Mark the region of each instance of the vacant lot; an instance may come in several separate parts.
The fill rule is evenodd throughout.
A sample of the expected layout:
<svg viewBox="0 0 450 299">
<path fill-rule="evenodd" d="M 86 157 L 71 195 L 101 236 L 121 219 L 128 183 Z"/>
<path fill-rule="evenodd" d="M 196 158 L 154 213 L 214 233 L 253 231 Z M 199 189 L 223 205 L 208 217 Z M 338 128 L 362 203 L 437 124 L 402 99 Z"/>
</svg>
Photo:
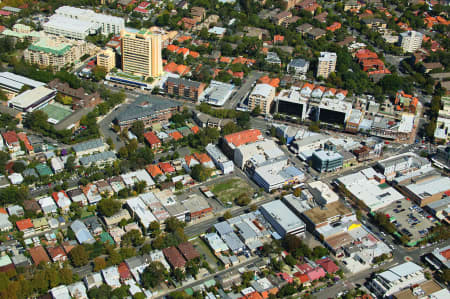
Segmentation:
<svg viewBox="0 0 450 299">
<path fill-rule="evenodd" d="M 225 204 L 229 203 L 227 202 L 233 203 L 236 198 L 243 194 L 247 194 L 250 198 L 253 195 L 254 191 L 252 187 L 248 183 L 243 180 L 239 178 L 233 178 L 226 181 L 216 184 L 212 186 L 211 190 L 217 198 Z"/>
</svg>

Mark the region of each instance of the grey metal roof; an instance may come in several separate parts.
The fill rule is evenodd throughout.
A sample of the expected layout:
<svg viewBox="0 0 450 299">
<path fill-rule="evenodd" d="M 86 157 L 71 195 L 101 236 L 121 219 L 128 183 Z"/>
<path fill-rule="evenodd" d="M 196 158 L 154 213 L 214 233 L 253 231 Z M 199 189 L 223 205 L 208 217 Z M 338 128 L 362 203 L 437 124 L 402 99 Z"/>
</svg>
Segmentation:
<svg viewBox="0 0 450 299">
<path fill-rule="evenodd" d="M 185 86 L 198 88 L 199 87 L 201 83 L 197 81 L 185 80 L 187 79 L 180 78 L 168 77 L 166 84 L 170 82 L 174 83 L 176 85 L 185 85 Z"/>
<path fill-rule="evenodd" d="M 289 63 L 289 67 L 305 67 L 308 62 L 305 59 L 299 58 L 295 59 L 294 59 Z"/>
<path fill-rule="evenodd" d="M 222 236 L 222 238 L 224 241 L 232 251 L 238 251 L 245 248 L 245 246 L 244 244 L 234 232 L 231 232 L 227 234 Z"/>
<path fill-rule="evenodd" d="M 104 144 L 101 138 L 97 138 L 99 139 L 95 139 L 80 143 L 76 144 L 73 146 L 73 150 L 76 152 L 80 152 L 92 149 L 98 148 L 104 146 Z"/>
<path fill-rule="evenodd" d="M 80 244 L 86 243 L 91 244 L 95 242 L 95 240 L 89 231 L 84 223 L 78 220 L 75 220 L 70 226 L 73 231 L 74 232 L 77 239 Z"/>
<path fill-rule="evenodd" d="M 115 159 L 116 157 L 115 153 L 111 151 L 106 151 L 108 152 L 102 152 L 87 156 L 82 157 L 79 159 L 80 163 L 84 166 L 89 165 L 92 163 L 96 163 L 110 160 L 111 159 Z"/>
<path fill-rule="evenodd" d="M 157 113 L 160 111 L 180 106 L 180 104 L 174 101 L 162 99 L 158 98 L 154 96 L 140 96 L 135 102 L 131 104 L 122 112 L 115 118 L 119 122 L 123 122 L 132 120 L 137 119 L 145 118 L 152 115 Z"/>
<path fill-rule="evenodd" d="M 15 73 L 5 72 L 1 72 L 0 75 L 0 85 L 8 86 L 9 88 L 14 89 L 20 90 L 24 85 L 29 86 L 34 88 L 45 85 L 45 83 L 30 79 L 26 77 L 14 74 Z"/>
<path fill-rule="evenodd" d="M 215 224 L 214 226 L 217 232 L 222 236 L 231 232 L 233 232 L 233 231 L 232 227 L 228 224 L 229 223 L 225 221 Z"/>
</svg>

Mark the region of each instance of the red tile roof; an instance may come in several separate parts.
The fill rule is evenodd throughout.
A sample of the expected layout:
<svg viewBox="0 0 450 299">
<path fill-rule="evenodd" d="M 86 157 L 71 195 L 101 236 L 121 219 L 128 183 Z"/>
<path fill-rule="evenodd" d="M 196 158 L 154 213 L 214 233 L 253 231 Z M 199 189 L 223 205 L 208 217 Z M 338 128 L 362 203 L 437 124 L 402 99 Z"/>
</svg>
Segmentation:
<svg viewBox="0 0 450 299">
<path fill-rule="evenodd" d="M 32 146 L 27 137 L 26 133 L 22 132 L 18 132 L 17 135 L 18 139 L 22 141 L 24 143 L 25 147 L 29 152 L 34 150 L 33 146 Z"/>
<path fill-rule="evenodd" d="M 212 161 L 210 157 L 205 153 L 194 153 L 194 157 L 201 163 L 206 163 Z"/>
<path fill-rule="evenodd" d="M 0 214 L 7 214 L 7 212 L 4 208 L 0 208 Z"/>
<path fill-rule="evenodd" d="M 174 62 L 171 62 L 164 66 L 164 71 L 174 73 L 176 73 L 180 75 L 184 75 L 189 72 L 190 68 L 187 66 L 181 64 L 179 65 Z"/>
<path fill-rule="evenodd" d="M 221 56 L 219 60 L 219 62 L 223 63 L 227 63 L 227 64 L 231 62 L 231 58 L 229 57 Z"/>
<path fill-rule="evenodd" d="M 200 55 L 198 52 L 194 51 L 190 51 L 189 53 L 189 57 L 190 56 L 194 58 L 198 58 Z"/>
<path fill-rule="evenodd" d="M 184 55 L 182 56 L 185 56 L 189 54 L 189 49 L 185 48 L 180 48 L 179 50 L 178 48 L 177 54 L 181 54 L 180 53 Z"/>
<path fill-rule="evenodd" d="M 274 43 L 280 42 L 281 44 L 284 40 L 284 36 L 280 35 L 275 35 L 274 38 Z"/>
<path fill-rule="evenodd" d="M 0 25 L 0 33 L 4 31 L 6 28 L 5 26 Z"/>
<path fill-rule="evenodd" d="M 173 247 L 165 248 L 163 249 L 163 253 L 166 258 L 171 266 L 175 268 L 182 268 L 185 266 L 186 262 L 186 261 L 176 247 L 172 246 Z"/>
<path fill-rule="evenodd" d="M 58 195 L 60 194 L 58 193 L 62 193 L 64 196 L 64 198 L 65 196 L 68 200 L 69 198 L 65 191 L 63 190 L 62 190 L 58 192 L 53 192 L 52 195 L 53 198 L 56 203 L 57 203 L 60 198 Z"/>
<path fill-rule="evenodd" d="M 48 263 L 50 260 L 45 250 L 42 246 L 35 246 L 37 247 L 29 248 L 28 250 L 35 264 L 38 265 L 42 262 Z"/>
<path fill-rule="evenodd" d="M 167 50 L 173 52 L 177 52 L 179 49 L 179 47 L 175 45 L 171 44 L 167 46 Z"/>
<path fill-rule="evenodd" d="M 175 168 L 168 162 L 162 162 L 158 163 L 159 168 L 165 173 L 168 173 L 175 172 Z"/>
<path fill-rule="evenodd" d="M 192 166 L 191 165 L 191 161 L 193 160 L 198 162 L 197 159 L 195 159 L 193 155 L 185 155 L 185 158 L 184 159 L 188 167 Z"/>
<path fill-rule="evenodd" d="M 247 130 L 230 134 L 225 136 L 224 137 L 227 142 L 232 144 L 236 147 L 249 143 L 252 143 L 262 139 L 262 135 L 260 131 L 257 129 L 249 129 L 251 130 Z"/>
<path fill-rule="evenodd" d="M 197 134 L 200 130 L 198 126 L 193 126 L 191 129 L 191 131 L 195 134 Z"/>
<path fill-rule="evenodd" d="M 299 273 L 301 272 L 297 272 L 293 274 L 295 275 L 294 276 L 298 278 L 299 279 L 301 283 L 305 283 L 309 281 L 309 279 L 307 275 L 305 274 Z"/>
<path fill-rule="evenodd" d="M 152 145 L 156 145 L 161 144 L 161 140 L 152 132 L 146 132 L 145 134 L 144 132 L 144 137 L 149 144 Z"/>
<path fill-rule="evenodd" d="M 321 278 L 326 276 L 326 274 L 323 268 L 319 267 L 316 268 L 306 273 L 308 277 L 311 281 L 317 280 Z"/>
<path fill-rule="evenodd" d="M 178 38 L 178 42 L 182 43 L 188 40 L 192 39 L 192 37 L 190 36 L 182 36 Z"/>
<path fill-rule="evenodd" d="M 1 10 L 0 11 L 0 15 L 3 16 L 9 16 L 13 13 L 12 12 Z"/>
<path fill-rule="evenodd" d="M 2 135 L 6 143 L 11 144 L 19 142 L 18 137 L 15 131 L 6 131 L 8 132 L 4 132 Z"/>
<path fill-rule="evenodd" d="M 196 249 L 194 247 L 190 242 L 187 242 L 179 244 L 178 248 L 179 250 L 187 261 L 194 259 L 200 256 Z"/>
<path fill-rule="evenodd" d="M 56 257 L 57 259 L 59 255 L 61 256 L 60 259 L 63 260 L 68 257 L 61 246 L 56 246 L 58 247 L 49 247 L 48 246 L 47 251 L 53 261 L 55 261 Z"/>
<path fill-rule="evenodd" d="M 334 22 L 334 23 L 327 27 L 325 28 L 328 30 L 333 32 L 341 28 L 342 24 L 341 26 L 341 23 L 337 22 Z"/>
<path fill-rule="evenodd" d="M 20 220 L 16 222 L 16 224 L 17 228 L 21 231 L 31 228 L 35 227 L 34 226 L 31 220 L 32 219 L 27 218 L 27 219 Z"/>
<path fill-rule="evenodd" d="M 323 258 L 325 259 L 316 260 L 316 263 L 324 268 L 327 273 L 334 273 L 338 271 L 339 269 L 339 267 L 329 258 Z"/>
<path fill-rule="evenodd" d="M 180 132 L 176 131 L 170 133 L 169 134 L 173 139 L 178 140 L 183 138 L 182 134 Z"/>
<path fill-rule="evenodd" d="M 162 175 L 163 173 L 160 168 L 156 165 L 152 165 L 154 164 L 150 165 L 147 165 L 146 169 L 149 174 L 154 178 L 159 175 Z"/>
<path fill-rule="evenodd" d="M 125 280 L 131 277 L 131 273 L 130 270 L 125 262 L 122 262 L 118 267 L 118 271 L 122 280 Z"/>
</svg>

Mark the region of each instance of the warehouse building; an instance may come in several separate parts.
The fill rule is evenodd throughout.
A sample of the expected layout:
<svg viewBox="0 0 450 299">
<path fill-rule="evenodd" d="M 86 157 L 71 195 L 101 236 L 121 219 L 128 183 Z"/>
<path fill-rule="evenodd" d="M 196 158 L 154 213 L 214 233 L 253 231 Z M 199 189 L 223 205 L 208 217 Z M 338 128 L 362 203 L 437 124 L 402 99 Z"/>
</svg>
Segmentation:
<svg viewBox="0 0 450 299">
<path fill-rule="evenodd" d="M 269 222 L 274 228 L 278 234 L 282 237 L 289 235 L 304 236 L 306 227 L 304 222 L 298 217 L 283 203 L 279 200 L 276 200 L 263 205 L 262 205 L 260 209 L 263 215 Z"/>
<path fill-rule="evenodd" d="M 32 112 L 41 108 L 48 104 L 52 100 L 56 97 L 56 91 L 43 86 L 39 86 L 39 87 L 26 91 L 20 94 L 12 99 L 8 102 L 8 106 L 22 112 Z"/>
</svg>

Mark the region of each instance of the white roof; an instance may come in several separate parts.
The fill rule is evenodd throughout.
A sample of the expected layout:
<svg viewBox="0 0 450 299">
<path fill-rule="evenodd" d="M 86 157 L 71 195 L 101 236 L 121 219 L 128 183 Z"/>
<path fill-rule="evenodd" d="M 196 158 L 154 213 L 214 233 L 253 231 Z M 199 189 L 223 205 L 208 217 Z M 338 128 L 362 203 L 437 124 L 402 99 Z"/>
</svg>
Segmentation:
<svg viewBox="0 0 450 299">
<path fill-rule="evenodd" d="M 0 85 L 3 85 L 8 86 L 14 89 L 20 90 L 24 85 L 29 86 L 34 88 L 45 85 L 45 83 L 27 78 L 13 73 L 7 72 L 0 72 Z"/>
<path fill-rule="evenodd" d="M 53 298 L 64 299 L 71 299 L 71 296 L 69 295 L 69 291 L 66 285 L 61 285 L 57 287 L 51 289 L 50 292 L 51 293 Z"/>
<path fill-rule="evenodd" d="M 88 20 L 92 22 L 114 23 L 118 25 L 124 25 L 124 20 L 123 18 L 110 15 L 100 14 L 88 9 L 83 9 L 75 7 L 67 6 L 62 6 L 55 10 L 55 14 L 64 15 L 76 17 L 80 19 Z"/>
<path fill-rule="evenodd" d="M 146 170 L 142 169 L 136 171 L 127 173 L 122 175 L 121 176 L 123 180 L 126 185 L 133 185 L 139 181 L 144 181 L 147 183 L 147 187 L 155 185 L 155 184 L 153 180 Z"/>
<path fill-rule="evenodd" d="M 448 177 L 439 177 L 434 179 L 426 181 L 419 183 L 411 184 L 405 187 L 409 190 L 414 194 L 421 198 L 426 198 L 435 194 L 442 192 L 444 192 L 450 189 L 450 178 Z"/>
<path fill-rule="evenodd" d="M 9 101 L 8 103 L 21 108 L 26 108 L 30 106 L 41 99 L 50 95 L 54 92 L 54 90 L 47 88 L 43 86 L 40 86 L 33 89 L 29 90 L 28 90 L 18 95 Z"/>
<path fill-rule="evenodd" d="M 59 15 L 54 15 L 50 17 L 48 22 L 47 22 L 43 25 L 45 30 L 46 27 L 57 28 L 64 31 L 73 32 L 83 34 L 90 31 L 92 24 L 88 21 L 75 19 Z"/>
<path fill-rule="evenodd" d="M 286 232 L 296 229 L 305 225 L 303 221 L 298 217 L 280 200 L 276 200 L 263 205 L 262 204 L 262 209 L 266 211 Z"/>
<path fill-rule="evenodd" d="M 139 197 L 135 197 L 128 200 L 127 199 L 127 203 L 130 208 L 136 215 L 144 226 L 147 227 L 149 226 L 151 222 L 156 221 L 156 219 L 149 209 Z"/>
<path fill-rule="evenodd" d="M 337 58 L 337 54 L 333 52 L 320 52 L 320 54 L 319 61 L 336 60 Z"/>
<path fill-rule="evenodd" d="M 401 122 L 400 120 L 398 131 L 404 133 L 410 133 L 412 130 L 413 129 L 415 116 L 411 114 L 403 114 L 402 117 Z"/>
<path fill-rule="evenodd" d="M 208 33 L 212 34 L 221 35 L 225 34 L 226 30 L 226 28 L 214 26 L 214 27 L 208 30 Z"/>
<path fill-rule="evenodd" d="M 229 249 L 228 247 L 218 235 L 217 233 L 210 233 L 205 235 L 205 239 L 206 239 L 212 249 L 217 252 L 227 251 Z"/>
<path fill-rule="evenodd" d="M 22 175 L 19 173 L 14 173 L 8 176 L 8 177 L 12 184 L 17 185 L 17 184 L 21 184 L 23 181 L 24 180 Z"/>
<path fill-rule="evenodd" d="M 251 95 L 256 95 L 266 97 L 268 97 L 275 89 L 274 87 L 268 84 L 256 84 L 256 85 L 253 90 L 252 89 Z"/>
<path fill-rule="evenodd" d="M 101 271 L 102 275 L 106 284 L 114 288 L 116 287 L 120 287 L 121 285 L 120 280 L 119 282 L 120 276 L 120 275 L 116 266 L 112 266 Z"/>
<path fill-rule="evenodd" d="M 423 271 L 423 268 L 412 262 L 408 262 L 401 264 L 379 274 L 381 277 L 390 282 L 394 282 L 402 278 L 415 273 L 419 271 Z"/>
</svg>

